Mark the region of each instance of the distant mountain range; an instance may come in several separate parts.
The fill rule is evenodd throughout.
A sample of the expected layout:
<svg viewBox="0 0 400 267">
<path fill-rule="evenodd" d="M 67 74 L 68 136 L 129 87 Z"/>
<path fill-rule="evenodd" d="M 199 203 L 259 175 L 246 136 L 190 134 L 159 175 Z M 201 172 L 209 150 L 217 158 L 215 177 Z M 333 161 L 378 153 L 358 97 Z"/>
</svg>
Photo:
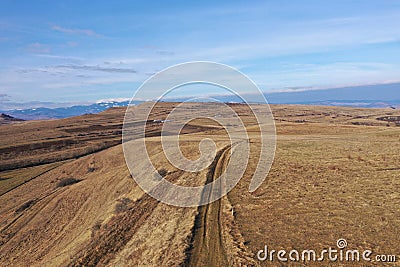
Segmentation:
<svg viewBox="0 0 400 267">
<path fill-rule="evenodd" d="M 298 91 L 284 92 L 270 93 L 266 95 L 269 103 L 321 103 L 325 101 L 334 102 L 342 102 L 355 103 L 366 102 L 370 103 L 377 102 L 396 104 L 400 104 L 400 83 L 391 83 L 389 84 L 384 84 L 360 86 L 356 86 L 337 88 L 318 90 L 312 90 Z"/>
<path fill-rule="evenodd" d="M 385 108 L 400 109 L 400 100 L 395 101 L 391 101 L 369 100 L 331 100 L 329 101 L 312 101 L 306 102 L 286 103 L 289 104 L 301 104 L 308 105 L 329 106 L 338 106 L 349 107 L 370 108 Z"/>
<path fill-rule="evenodd" d="M 282 92 L 264 93 L 269 104 L 298 104 L 353 107 L 366 108 L 387 108 L 400 109 L 400 83 L 394 83 L 390 84 L 386 84 L 348 87 L 318 90 L 302 90 L 286 92 Z M 44 103 L 40 108 L 40 102 L 35 102 L 35 108 L 31 108 L 23 109 L 23 108 L 0 111 L 0 113 L 4 113 L 16 118 L 27 120 L 40 119 L 53 119 L 70 117 L 85 114 L 98 113 L 112 107 L 128 106 L 129 101 L 125 99 L 117 99 L 109 101 L 99 101 L 93 104 L 85 104 L 69 106 L 54 107 L 58 103 Z M 211 97 L 221 102 L 242 102 L 242 100 L 236 96 L 232 95 L 220 95 Z M 184 101 L 191 98 L 171 98 L 165 101 Z M 136 101 L 132 104 L 138 104 L 143 101 Z"/>
<path fill-rule="evenodd" d="M 2 112 L 17 118 L 25 120 L 55 119 L 77 116 L 85 114 L 93 114 L 101 112 L 113 107 L 127 106 L 129 103 L 129 101 L 116 102 L 115 100 L 110 102 L 104 102 L 96 103 L 89 105 L 76 105 L 69 107 L 50 108 L 44 107 L 24 109 L 20 109 L 4 111 Z"/>
</svg>

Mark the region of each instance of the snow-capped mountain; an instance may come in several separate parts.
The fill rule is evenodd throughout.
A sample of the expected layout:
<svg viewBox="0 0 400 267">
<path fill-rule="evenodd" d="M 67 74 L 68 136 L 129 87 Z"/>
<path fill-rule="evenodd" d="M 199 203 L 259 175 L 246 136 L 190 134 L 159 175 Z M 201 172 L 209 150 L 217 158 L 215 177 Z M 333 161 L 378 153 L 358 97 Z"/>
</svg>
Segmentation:
<svg viewBox="0 0 400 267">
<path fill-rule="evenodd" d="M 85 114 L 93 114 L 101 112 L 106 110 L 112 107 L 128 106 L 129 100 L 119 102 L 117 101 L 98 101 L 95 103 L 88 105 L 76 105 L 68 107 L 51 108 L 43 107 L 25 109 L 21 109 L 9 110 L 2 112 L 17 118 L 27 120 L 50 119 L 54 119 L 63 118 L 82 115 Z"/>
</svg>

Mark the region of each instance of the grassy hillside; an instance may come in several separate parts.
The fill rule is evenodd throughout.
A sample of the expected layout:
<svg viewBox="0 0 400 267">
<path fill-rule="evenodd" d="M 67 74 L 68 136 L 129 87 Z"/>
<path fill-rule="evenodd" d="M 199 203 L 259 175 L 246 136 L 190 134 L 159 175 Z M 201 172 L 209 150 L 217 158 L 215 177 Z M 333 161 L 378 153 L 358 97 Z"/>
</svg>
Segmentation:
<svg viewBox="0 0 400 267">
<path fill-rule="evenodd" d="M 245 175 L 236 188 L 225 197 L 207 206 L 196 208 L 179 208 L 160 203 L 144 193 L 133 180 L 125 164 L 120 138 L 124 108 L 115 108 L 96 115 L 88 115 L 61 120 L 24 122 L 0 126 L 2 137 L 0 144 L 1 171 L 0 180 L 0 266 L 203 266 L 211 264 L 215 266 L 266 265 L 256 259 L 256 253 L 266 245 L 276 249 L 321 249 L 328 246 L 334 247 L 338 238 L 345 238 L 351 248 L 370 249 L 377 253 L 398 254 L 400 230 L 400 179 L 400 127 L 396 126 L 400 111 L 389 109 L 364 109 L 287 105 L 272 105 L 277 127 L 277 152 L 270 174 L 260 188 L 252 193 L 247 192 L 249 181 L 256 167 L 259 142 L 258 127 L 248 110 L 243 105 L 231 105 L 245 121 L 251 139 L 252 153 Z M 213 165 L 198 173 L 187 173 L 177 169 L 169 163 L 162 152 L 159 135 L 161 123 L 149 124 L 147 144 L 153 162 L 158 170 L 163 170 L 166 179 L 180 185 L 200 185 L 210 181 L 223 172 L 229 157 L 229 143 L 224 129 L 208 120 L 195 120 L 183 130 L 180 140 L 182 153 L 193 160 L 199 156 L 198 144 L 205 136 L 214 139 L 219 151 Z M 162 119 L 176 103 L 159 103 L 151 119 Z M 276 262 L 267 266 L 280 265 Z"/>
</svg>

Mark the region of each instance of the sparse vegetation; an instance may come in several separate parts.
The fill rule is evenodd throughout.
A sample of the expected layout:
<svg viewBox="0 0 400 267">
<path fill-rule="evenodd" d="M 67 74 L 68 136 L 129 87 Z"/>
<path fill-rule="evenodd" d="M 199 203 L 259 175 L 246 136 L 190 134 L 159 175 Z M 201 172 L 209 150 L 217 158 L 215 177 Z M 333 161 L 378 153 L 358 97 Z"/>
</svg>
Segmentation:
<svg viewBox="0 0 400 267">
<path fill-rule="evenodd" d="M 91 238 L 94 238 L 97 233 L 100 229 L 102 224 L 101 221 L 96 221 L 96 222 L 92 227 Z"/>
<path fill-rule="evenodd" d="M 19 213 L 29 208 L 34 205 L 37 201 L 36 199 L 32 199 L 34 200 L 30 200 L 26 202 L 18 208 L 18 209 L 14 212 Z"/>
<path fill-rule="evenodd" d="M 106 265 L 109 261 L 115 257 L 116 253 L 122 249 L 129 241 L 143 222 L 151 213 L 157 205 L 157 201 L 148 196 L 146 196 L 137 202 L 134 208 L 122 211 L 113 216 L 106 224 L 100 226 L 95 235 L 93 235 L 88 246 L 84 250 L 79 252 L 71 261 L 68 266 L 87 266 Z M 124 198 L 119 201 L 122 203 L 132 202 L 129 198 Z"/>
<path fill-rule="evenodd" d="M 126 197 L 117 200 L 117 203 L 115 207 L 115 212 L 118 213 L 126 211 L 129 209 L 131 204 L 133 203 L 131 199 Z"/>
<path fill-rule="evenodd" d="M 166 177 L 168 175 L 168 171 L 164 168 L 159 169 L 156 173 L 155 172 L 153 176 L 155 180 L 161 180 L 161 179 Z"/>
<path fill-rule="evenodd" d="M 162 177 L 164 178 L 168 174 L 168 170 L 164 169 L 166 168 L 160 168 L 162 169 L 158 170 L 158 174 Z"/>
<path fill-rule="evenodd" d="M 56 188 L 63 187 L 77 183 L 81 181 L 81 180 L 74 178 L 65 178 L 61 179 L 56 185 Z"/>
<path fill-rule="evenodd" d="M 94 172 L 96 169 L 96 165 L 94 160 L 90 162 L 88 169 L 88 173 Z"/>
</svg>

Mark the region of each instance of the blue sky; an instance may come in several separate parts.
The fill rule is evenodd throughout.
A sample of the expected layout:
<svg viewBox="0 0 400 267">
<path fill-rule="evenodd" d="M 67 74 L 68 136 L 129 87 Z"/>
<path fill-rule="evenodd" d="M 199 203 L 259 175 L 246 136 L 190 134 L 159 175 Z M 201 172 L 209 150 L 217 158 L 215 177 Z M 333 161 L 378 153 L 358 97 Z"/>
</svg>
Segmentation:
<svg viewBox="0 0 400 267">
<path fill-rule="evenodd" d="M 24 102 L 29 101 L 76 102 L 94 101 L 101 99 L 131 97 L 140 84 L 156 72 L 174 64 L 195 60 L 219 62 L 233 66 L 248 75 L 264 91 L 286 91 L 308 88 L 321 88 L 400 82 L 400 1 L 395 0 L 329 1 L 197 1 L 192 3 L 188 1 L 16 1 L 2 0 L 0 12 L 0 101 Z"/>
</svg>

